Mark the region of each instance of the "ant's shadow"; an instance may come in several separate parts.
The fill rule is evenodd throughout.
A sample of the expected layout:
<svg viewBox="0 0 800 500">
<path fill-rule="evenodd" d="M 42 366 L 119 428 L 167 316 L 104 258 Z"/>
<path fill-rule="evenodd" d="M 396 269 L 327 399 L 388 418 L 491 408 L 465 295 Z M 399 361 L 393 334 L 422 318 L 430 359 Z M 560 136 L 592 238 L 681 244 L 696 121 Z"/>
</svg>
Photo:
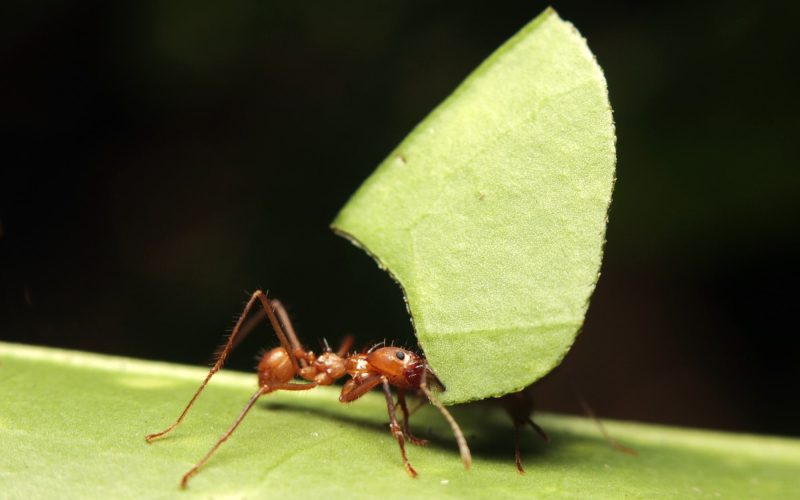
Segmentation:
<svg viewBox="0 0 800 500">
<path fill-rule="evenodd" d="M 294 404 L 271 402 L 264 402 L 261 406 L 271 411 L 279 411 L 283 413 L 287 412 L 307 415 L 311 414 L 361 428 L 366 428 L 376 432 L 386 432 L 388 424 L 384 425 L 372 420 L 340 411 L 332 410 L 311 405 L 306 405 L 302 403 L 292 403 Z"/>
<path fill-rule="evenodd" d="M 486 460 L 508 463 L 510 467 L 514 468 L 514 428 L 506 414 L 494 405 L 477 403 L 448 408 L 464 433 L 473 456 Z M 348 410 L 344 405 L 339 409 L 322 408 L 302 402 L 285 403 L 265 402 L 259 405 L 270 410 L 314 415 L 377 433 L 388 433 L 388 416 L 381 421 Z M 433 407 L 427 406 L 410 417 L 410 429 L 416 437 L 428 440 L 428 447 L 432 447 L 450 450 L 457 455 L 458 449 L 450 428 L 444 419 Z M 536 460 L 557 452 L 561 447 L 577 440 L 590 439 L 572 434 L 560 432 L 554 433 L 550 443 L 546 443 L 529 428 L 523 428 L 521 436 L 521 447 L 523 454 L 523 460 Z M 420 426 L 420 422 L 432 422 L 431 426 Z M 398 421 L 402 422 L 402 417 L 398 414 Z"/>
</svg>

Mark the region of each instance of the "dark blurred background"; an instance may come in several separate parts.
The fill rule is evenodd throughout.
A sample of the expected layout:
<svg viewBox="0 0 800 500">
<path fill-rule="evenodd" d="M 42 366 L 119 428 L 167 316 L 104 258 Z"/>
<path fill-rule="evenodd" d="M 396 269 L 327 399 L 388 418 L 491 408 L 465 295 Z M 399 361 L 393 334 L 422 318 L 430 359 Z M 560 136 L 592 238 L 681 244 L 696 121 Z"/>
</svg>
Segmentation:
<svg viewBox="0 0 800 500">
<path fill-rule="evenodd" d="M 3 6 L 0 87 L 2 142 L 0 193 L 0 339 L 195 364 L 206 363 L 250 291 L 263 286 L 288 303 L 301 336 L 313 347 L 322 336 L 334 343 L 345 333 L 355 333 L 362 344 L 387 337 L 412 346 L 414 339 L 398 287 L 366 255 L 327 229 L 339 208 L 389 151 L 485 57 L 547 6 L 541 2 L 235 1 L 20 2 Z M 601 416 L 755 432 L 800 435 L 800 339 L 797 326 L 800 188 L 797 160 L 797 3 L 705 2 L 639 3 L 572 1 L 553 5 L 582 31 L 606 72 L 618 130 L 618 176 L 602 276 L 583 331 L 563 367 L 541 384 L 540 407 L 550 410 L 580 412 L 571 384 L 576 384 Z M 277 343 L 265 328 L 244 343 L 230 365 L 249 371 L 257 348 Z"/>
</svg>

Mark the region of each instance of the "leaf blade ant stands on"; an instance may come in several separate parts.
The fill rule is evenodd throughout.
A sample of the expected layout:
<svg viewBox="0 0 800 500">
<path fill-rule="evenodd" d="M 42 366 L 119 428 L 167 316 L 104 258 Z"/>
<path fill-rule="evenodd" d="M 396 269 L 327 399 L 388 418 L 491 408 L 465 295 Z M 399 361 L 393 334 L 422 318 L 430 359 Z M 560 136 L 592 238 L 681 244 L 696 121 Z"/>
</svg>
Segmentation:
<svg viewBox="0 0 800 500">
<path fill-rule="evenodd" d="M 471 455 L 462 431 L 451 415 L 430 390 L 428 381 L 441 386 L 424 357 L 407 350 L 395 347 L 377 347 L 361 353 L 348 354 L 354 338 L 347 337 L 338 351 L 334 352 L 328 348 L 318 356 L 301 345 L 281 301 L 268 299 L 266 293 L 259 290 L 254 293 L 247 303 L 229 338 L 206 377 L 175 422 L 162 431 L 144 436 L 148 444 L 164 436 L 181 424 L 190 409 L 215 373 L 220 370 L 237 341 L 250 331 L 242 329 L 246 316 L 260 303 L 281 344 L 263 354 L 258 365 L 258 388 L 230 427 L 200 461 L 182 476 L 181 487 L 186 488 L 190 479 L 204 466 L 222 444 L 230 437 L 259 398 L 266 394 L 280 390 L 298 391 L 312 389 L 320 385 L 330 385 L 347 374 L 351 377 L 343 386 L 339 399 L 343 403 L 353 402 L 377 386 L 382 386 L 390 420 L 390 431 L 398 443 L 405 469 L 412 478 L 418 474 L 407 458 L 405 447 L 406 438 L 413 443 L 421 445 L 426 441 L 414 437 L 409 430 L 409 414 L 404 395 L 409 391 L 421 391 L 449 423 L 455 436 L 465 469 L 471 466 Z M 395 412 L 395 405 L 391 387 L 395 387 L 398 394 L 398 402 L 403 414 L 403 425 L 399 425 Z M 304 379 L 307 383 L 292 382 L 296 378 Z"/>
</svg>

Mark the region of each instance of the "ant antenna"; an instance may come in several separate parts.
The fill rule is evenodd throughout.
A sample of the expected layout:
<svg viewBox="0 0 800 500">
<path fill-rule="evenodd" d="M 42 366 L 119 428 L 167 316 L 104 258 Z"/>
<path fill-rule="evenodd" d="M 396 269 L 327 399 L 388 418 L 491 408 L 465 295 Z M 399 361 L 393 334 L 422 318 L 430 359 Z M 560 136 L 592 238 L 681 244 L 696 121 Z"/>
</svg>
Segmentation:
<svg viewBox="0 0 800 500">
<path fill-rule="evenodd" d="M 384 338 L 384 340 L 375 344 L 367 350 L 368 355 L 370 353 L 371 353 L 378 348 L 386 345 L 386 341 Z"/>
<path fill-rule="evenodd" d="M 426 365 L 421 378 L 420 388 L 429 400 L 441 413 L 450 425 L 457 442 L 459 450 L 465 469 L 469 469 L 472 462 L 471 454 L 464 435 L 456 421 L 445 407 L 441 404 L 433 393 L 428 387 L 427 380 L 427 376 L 429 369 Z M 439 379 L 433 375 L 436 380 Z"/>
</svg>

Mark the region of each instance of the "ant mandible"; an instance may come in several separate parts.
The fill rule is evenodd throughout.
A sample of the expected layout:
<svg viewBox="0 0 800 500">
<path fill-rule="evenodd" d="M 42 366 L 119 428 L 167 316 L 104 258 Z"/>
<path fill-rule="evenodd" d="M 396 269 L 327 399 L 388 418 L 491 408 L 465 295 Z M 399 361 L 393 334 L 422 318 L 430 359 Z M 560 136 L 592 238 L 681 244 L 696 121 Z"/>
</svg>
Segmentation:
<svg viewBox="0 0 800 500">
<path fill-rule="evenodd" d="M 418 475 L 406 456 L 405 438 L 417 445 L 424 445 L 427 441 L 414 437 L 409 430 L 409 413 L 404 394 L 409 391 L 421 391 L 442 414 L 450 425 L 455 436 L 465 468 L 471 466 L 471 455 L 462 431 L 452 416 L 429 389 L 428 381 L 442 387 L 424 357 L 407 350 L 395 347 L 381 347 L 357 354 L 348 354 L 354 338 L 348 336 L 336 353 L 328 348 L 318 356 L 300 344 L 286 311 L 279 300 L 267 298 L 267 294 L 260 290 L 253 293 L 212 368 L 177 420 L 163 431 L 145 436 L 148 444 L 169 433 L 183 421 L 189 410 L 214 374 L 221 369 L 231 350 L 250 330 L 243 328 L 244 320 L 259 301 L 282 346 L 269 350 L 262 356 L 258 365 L 258 388 L 234 422 L 200 461 L 182 477 L 181 487 L 185 489 L 189 481 L 232 434 L 255 403 L 263 395 L 280 390 L 295 391 L 311 389 L 319 385 L 330 385 L 347 374 L 351 377 L 343 386 L 339 399 L 343 403 L 353 402 L 380 384 L 385 395 L 390 424 L 390 431 L 397 441 L 405 468 L 411 477 Z M 391 386 L 397 389 L 398 403 L 403 414 L 403 426 L 397 420 Z M 296 376 L 309 382 L 305 383 L 291 382 Z"/>
</svg>

